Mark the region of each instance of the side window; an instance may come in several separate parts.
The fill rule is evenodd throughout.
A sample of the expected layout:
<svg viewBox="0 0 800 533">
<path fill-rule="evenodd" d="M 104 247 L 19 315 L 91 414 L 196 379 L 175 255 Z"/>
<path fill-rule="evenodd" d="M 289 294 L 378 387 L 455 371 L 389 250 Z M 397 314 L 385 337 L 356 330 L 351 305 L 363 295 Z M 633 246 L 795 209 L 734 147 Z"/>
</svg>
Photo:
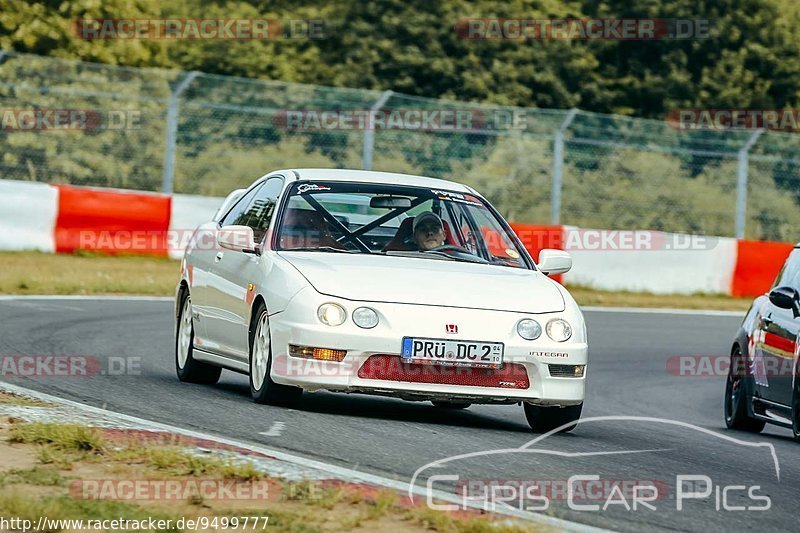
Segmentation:
<svg viewBox="0 0 800 533">
<path fill-rule="evenodd" d="M 777 277 L 773 287 L 784 286 L 791 286 L 800 290 L 800 249 L 795 249 L 790 255 Z"/>
<path fill-rule="evenodd" d="M 249 226 L 253 229 L 254 233 L 255 242 L 260 243 L 264 238 L 268 229 L 274 213 L 278 196 L 283 186 L 283 182 L 282 178 L 270 178 L 265 183 L 256 193 L 248 203 L 245 209 L 240 212 L 234 219 L 232 224 Z"/>
<path fill-rule="evenodd" d="M 243 196 L 240 199 L 220 222 L 220 226 L 236 225 L 236 221 L 247 208 L 257 193 L 263 186 L 263 184 L 253 188 Z"/>
<path fill-rule="evenodd" d="M 794 260 L 794 275 L 788 279 L 787 285 L 788 285 L 800 291 L 800 250 L 796 250 L 793 252 Z"/>
</svg>

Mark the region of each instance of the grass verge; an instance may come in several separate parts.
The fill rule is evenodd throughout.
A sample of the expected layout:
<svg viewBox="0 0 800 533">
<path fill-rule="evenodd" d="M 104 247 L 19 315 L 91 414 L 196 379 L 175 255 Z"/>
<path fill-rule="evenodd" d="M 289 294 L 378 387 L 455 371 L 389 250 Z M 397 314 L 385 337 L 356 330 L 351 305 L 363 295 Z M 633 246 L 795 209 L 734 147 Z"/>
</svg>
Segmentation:
<svg viewBox="0 0 800 533">
<path fill-rule="evenodd" d="M 42 515 L 52 520 L 100 520 L 121 518 L 128 520 L 170 520 L 176 525 L 180 519 L 205 520 L 250 516 L 269 517 L 266 529 L 276 531 L 313 532 L 354 531 L 476 533 L 518 533 L 544 530 L 538 527 L 474 513 L 447 513 L 411 506 L 394 491 L 338 483 L 309 481 L 293 482 L 269 478 L 247 461 L 206 453 L 184 447 L 175 438 L 145 439 L 72 424 L 25 422 L 8 419 L 0 423 L 0 516 L 26 519 L 36 523 Z M 246 497 L 209 498 L 207 494 L 179 492 L 165 488 L 161 497 L 142 497 L 140 492 L 122 489 L 132 482 L 163 482 L 194 486 L 214 480 L 229 481 L 239 488 L 255 482 L 268 482 L 268 497 L 255 498 L 228 485 L 230 494 L 242 494 Z M 160 530 L 179 530 L 176 526 Z M 234 529 L 252 531 L 252 527 Z"/>
<path fill-rule="evenodd" d="M 148 257 L 95 255 L 89 254 L 61 255 L 32 252 L 0 252 L 0 261 L 3 265 L 0 275 L 0 294 L 121 295 L 173 296 L 179 275 L 179 261 Z M 600 291 L 583 287 L 569 286 L 570 291 L 580 305 L 591 305 L 621 307 L 660 307 L 746 311 L 751 303 L 750 299 L 733 298 L 723 295 L 661 295 L 620 291 Z"/>
<path fill-rule="evenodd" d="M 115 256 L 88 254 L 67 255 L 32 252 L 0 252 L 0 294 L 30 294 L 81 295 L 122 294 L 160 296 L 173 295 L 179 278 L 179 262 L 163 258 L 135 256 Z"/>
<path fill-rule="evenodd" d="M 37 399 L 1 391 L 0 392 L 0 404 L 13 405 L 24 407 L 54 407 L 54 405 Z"/>
</svg>

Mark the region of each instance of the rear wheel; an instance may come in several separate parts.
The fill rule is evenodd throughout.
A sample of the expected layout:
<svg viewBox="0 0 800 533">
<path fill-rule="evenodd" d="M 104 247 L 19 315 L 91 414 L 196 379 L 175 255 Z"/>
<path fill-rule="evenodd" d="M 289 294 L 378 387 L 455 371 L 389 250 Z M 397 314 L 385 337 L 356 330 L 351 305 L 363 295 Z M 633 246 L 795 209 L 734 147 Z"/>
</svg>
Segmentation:
<svg viewBox="0 0 800 533">
<path fill-rule="evenodd" d="M 466 402 L 449 401 L 439 400 L 434 400 L 430 402 L 437 408 L 450 409 L 465 409 L 470 407 L 472 403 Z"/>
<path fill-rule="evenodd" d="M 272 360 L 271 338 L 269 326 L 269 319 L 266 308 L 263 303 L 258 306 L 254 315 L 256 319 L 250 333 L 250 383 L 251 395 L 255 403 L 279 405 L 293 405 L 300 400 L 303 390 L 300 388 L 278 384 L 273 381 L 270 375 Z"/>
<path fill-rule="evenodd" d="M 541 406 L 523 403 L 526 418 L 532 430 L 538 433 L 545 433 L 567 425 L 558 431 L 560 432 L 570 432 L 576 427 L 581 415 L 583 403 L 576 405 L 563 407 L 553 406 Z"/>
<path fill-rule="evenodd" d="M 175 350 L 177 375 L 180 381 L 184 382 L 204 384 L 215 384 L 219 379 L 222 368 L 196 361 L 193 356 L 194 330 L 193 326 L 191 297 L 187 291 L 183 291 L 181 295 L 181 303 L 176 335 L 176 346 Z"/>
<path fill-rule="evenodd" d="M 726 426 L 731 429 L 757 433 L 761 432 L 765 426 L 765 422 L 751 417 L 748 412 L 747 404 L 750 399 L 748 387 L 747 375 L 740 347 L 736 345 L 732 351 L 730 367 L 726 383 L 724 409 Z"/>
</svg>

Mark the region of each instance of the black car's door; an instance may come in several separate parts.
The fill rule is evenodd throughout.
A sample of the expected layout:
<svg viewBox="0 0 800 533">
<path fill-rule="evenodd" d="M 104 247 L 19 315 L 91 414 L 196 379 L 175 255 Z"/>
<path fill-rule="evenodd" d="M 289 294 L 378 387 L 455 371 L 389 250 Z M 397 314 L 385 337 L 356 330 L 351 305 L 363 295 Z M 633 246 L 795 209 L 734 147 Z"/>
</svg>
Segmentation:
<svg viewBox="0 0 800 533">
<path fill-rule="evenodd" d="M 792 377 L 794 370 L 794 362 L 797 352 L 798 335 L 800 334 L 800 317 L 795 318 L 793 310 L 780 308 L 769 301 L 762 317 L 759 331 L 767 384 L 760 388 L 762 396 L 767 399 L 787 406 L 791 405 L 792 387 Z M 773 287 L 792 287 L 800 292 L 800 249 L 795 249 L 787 260 Z"/>
</svg>

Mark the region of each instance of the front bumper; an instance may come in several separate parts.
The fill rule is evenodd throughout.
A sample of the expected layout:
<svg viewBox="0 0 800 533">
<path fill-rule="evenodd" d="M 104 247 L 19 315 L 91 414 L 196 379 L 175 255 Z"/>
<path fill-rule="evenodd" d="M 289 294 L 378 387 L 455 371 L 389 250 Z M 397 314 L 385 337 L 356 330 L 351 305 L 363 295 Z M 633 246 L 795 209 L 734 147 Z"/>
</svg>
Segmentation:
<svg viewBox="0 0 800 533">
<path fill-rule="evenodd" d="M 558 377 L 551 375 L 550 365 L 587 365 L 588 351 L 583 317 L 577 307 L 559 313 L 533 314 L 389 303 L 357 302 L 321 295 L 309 288 L 300 292 L 284 311 L 270 316 L 273 358 L 271 374 L 274 382 L 300 387 L 308 391 L 325 390 L 386 395 L 412 400 L 446 399 L 467 400 L 473 403 L 509 403 L 522 401 L 545 405 L 574 405 L 582 402 L 585 395 L 586 367 L 582 377 Z M 473 369 L 432 365 L 405 365 L 399 360 L 403 336 L 463 340 L 475 340 L 504 343 L 504 375 L 492 380 L 492 370 L 474 370 L 475 379 L 469 376 Z M 516 332 L 516 323 L 523 318 L 537 319 L 543 327 L 548 320 L 557 317 L 566 319 L 573 326 L 573 337 L 565 342 L 554 342 L 545 334 L 533 341 L 524 340 Z M 325 361 L 289 356 L 289 344 L 343 350 L 348 352 L 341 362 Z M 336 302 L 348 311 L 348 320 L 340 326 L 326 326 L 316 319 L 316 309 L 325 302 Z M 352 322 L 350 315 L 355 308 L 367 305 L 378 312 L 380 323 L 374 329 L 361 329 Z M 446 334 L 445 324 L 458 324 L 458 334 Z M 414 370 L 408 379 L 403 377 L 403 371 Z M 427 373 L 420 383 L 419 372 Z M 365 367 L 371 356 L 377 356 Z M 371 368 L 378 372 L 364 372 Z"/>
</svg>

